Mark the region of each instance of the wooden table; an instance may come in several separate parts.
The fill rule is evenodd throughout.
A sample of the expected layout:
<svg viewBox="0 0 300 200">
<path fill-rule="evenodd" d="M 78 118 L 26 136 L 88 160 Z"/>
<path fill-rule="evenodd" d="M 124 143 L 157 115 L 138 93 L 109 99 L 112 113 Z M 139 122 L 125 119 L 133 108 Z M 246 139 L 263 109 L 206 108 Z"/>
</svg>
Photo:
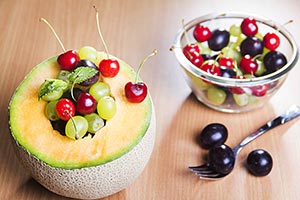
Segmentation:
<svg viewBox="0 0 300 200">
<path fill-rule="evenodd" d="M 124 60 L 136 69 L 142 59 L 156 48 L 159 52 L 157 56 L 148 61 L 141 73 L 141 77 L 148 85 L 155 105 L 157 118 L 157 130 L 155 148 L 149 163 L 139 178 L 128 188 L 105 199 L 156 199 L 273 199 L 300 199 L 299 181 L 300 173 L 300 135 L 299 130 L 300 124 L 297 120 L 273 130 L 249 145 L 241 152 L 237 165 L 232 174 L 220 181 L 209 182 L 200 180 L 186 169 L 190 165 L 200 164 L 206 152 L 200 148 L 195 141 L 195 137 L 207 123 L 218 122 L 225 124 L 229 130 L 228 145 L 234 146 L 245 136 L 292 104 L 300 104 L 299 79 L 300 70 L 299 65 L 294 68 L 282 88 L 263 109 L 241 114 L 226 114 L 211 110 L 197 102 L 182 77 L 181 70 L 169 48 L 173 41 L 175 33 L 180 28 L 182 17 L 187 21 L 197 16 L 217 11 L 244 11 L 268 17 L 283 23 L 291 19 L 296 21 L 286 26 L 299 42 L 300 34 L 300 4 L 298 0 L 274 1 L 254 0 L 243 3 L 238 0 L 220 1 L 188 0 L 184 1 L 176 0 L 126 0 L 92 1 L 54 0 L 43 1 L 35 0 L 0 0 L 0 83 L 1 87 L 0 104 L 1 113 L 0 126 L 0 199 L 9 200 L 50 200 L 67 199 L 50 192 L 33 180 L 20 164 L 15 156 L 9 137 L 7 105 L 16 87 L 32 68 L 46 58 L 62 52 L 59 45 L 45 24 L 39 22 L 39 18 L 44 17 L 50 21 L 60 36 L 67 49 L 78 49 L 85 45 L 90 45 L 102 51 L 103 49 L 96 30 L 94 4 L 100 12 L 100 21 L 104 37 L 111 53 Z M 243 164 L 248 152 L 261 147 L 271 153 L 274 163 L 272 172 L 266 177 L 257 178 L 248 173 Z"/>
</svg>

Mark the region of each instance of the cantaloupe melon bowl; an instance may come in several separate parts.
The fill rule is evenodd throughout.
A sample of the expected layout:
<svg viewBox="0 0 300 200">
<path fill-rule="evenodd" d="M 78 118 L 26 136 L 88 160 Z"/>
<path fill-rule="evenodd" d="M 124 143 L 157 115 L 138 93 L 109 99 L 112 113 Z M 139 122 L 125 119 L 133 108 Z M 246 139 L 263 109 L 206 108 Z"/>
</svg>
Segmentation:
<svg viewBox="0 0 300 200">
<path fill-rule="evenodd" d="M 46 79 L 56 77 L 60 70 L 60 66 L 57 62 L 57 55 L 44 61 L 36 66 L 25 78 L 16 90 L 11 100 L 9 108 L 9 119 L 12 138 L 16 153 L 19 159 L 35 180 L 49 190 L 57 194 L 68 197 L 82 199 L 93 199 L 105 197 L 118 192 L 128 187 L 142 172 L 149 160 L 153 149 L 155 138 L 155 114 L 153 104 L 149 93 L 143 101 L 139 103 L 135 103 L 129 102 L 124 93 L 124 87 L 127 82 L 135 79 L 136 73 L 130 66 L 120 59 L 116 58 L 120 65 L 119 73 L 113 78 L 100 77 L 101 81 L 106 83 L 110 86 L 111 94 L 115 100 L 117 109 L 115 115 L 110 119 L 106 121 L 104 126 L 92 136 L 88 135 L 79 139 L 72 139 L 55 130 L 45 113 L 46 101 L 37 99 L 40 87 Z M 101 58 L 100 60 L 106 57 L 106 53 L 98 52 Z"/>
</svg>

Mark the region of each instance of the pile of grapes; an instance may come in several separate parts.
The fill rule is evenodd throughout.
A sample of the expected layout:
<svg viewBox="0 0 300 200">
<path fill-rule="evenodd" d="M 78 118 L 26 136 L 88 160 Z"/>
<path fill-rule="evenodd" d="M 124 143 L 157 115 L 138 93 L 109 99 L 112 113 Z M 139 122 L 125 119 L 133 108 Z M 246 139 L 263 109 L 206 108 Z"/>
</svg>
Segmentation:
<svg viewBox="0 0 300 200">
<path fill-rule="evenodd" d="M 81 48 L 78 52 L 71 50 L 64 53 L 58 57 L 57 61 L 61 69 L 55 79 L 46 79 L 45 81 L 41 86 L 39 92 L 39 99 L 47 100 L 47 104 L 45 110 L 46 115 L 51 122 L 54 129 L 58 130 L 63 135 L 65 135 L 73 139 L 79 139 L 89 134 L 93 134 L 99 130 L 105 125 L 105 121 L 112 118 L 116 112 L 116 103 L 110 92 L 110 87 L 107 83 L 99 81 L 99 69 L 95 63 L 99 62 L 97 59 L 98 52 L 92 47 L 87 46 Z M 119 68 L 118 66 L 114 73 L 106 73 L 106 76 L 114 77 L 118 72 Z"/>
<path fill-rule="evenodd" d="M 235 159 L 233 151 L 230 147 L 225 144 L 228 136 L 228 131 L 225 125 L 218 123 L 212 123 L 207 125 L 206 125 L 198 136 L 198 141 L 200 146 L 208 151 L 208 161 L 211 167 L 217 172 L 221 174 L 229 174 L 232 170 L 235 163 Z M 246 166 L 249 172 L 255 176 L 264 176 L 268 175 L 271 171 L 273 166 L 273 161 L 271 156 L 266 150 L 260 149 L 255 149 L 248 154 L 246 161 Z"/>
<path fill-rule="evenodd" d="M 198 68 L 212 75 L 235 79 L 245 79 L 258 77 L 273 73 L 287 64 L 286 56 L 281 52 L 277 50 L 280 45 L 280 38 L 276 32 L 268 32 L 264 34 L 260 33 L 258 24 L 254 18 L 250 17 L 243 19 L 240 24 L 234 24 L 230 26 L 228 30 L 224 29 L 220 29 L 210 30 L 210 28 L 204 25 L 198 24 L 193 28 L 193 36 L 196 41 L 191 43 L 187 36 L 187 43 L 182 50 L 184 55 L 190 62 Z M 271 87 L 269 84 L 255 86 L 247 88 L 243 87 L 220 87 L 205 80 L 201 83 L 203 90 L 207 90 L 206 96 L 210 102 L 216 105 L 220 105 L 224 103 L 227 97 L 232 95 L 237 105 L 242 106 L 246 105 L 250 102 L 250 98 L 263 97 Z"/>
<path fill-rule="evenodd" d="M 120 70 L 120 65 L 118 60 L 110 56 L 107 46 L 103 38 L 100 28 L 97 8 L 94 7 L 96 12 L 97 29 L 101 40 L 104 47 L 107 58 L 102 59 L 98 51 L 94 48 L 90 46 L 84 46 L 77 51 L 73 50 L 66 51 L 60 39 L 52 26 L 46 19 L 42 18 L 40 20 L 47 24 L 60 44 L 64 52 L 57 57 L 57 62 L 60 67 L 60 71 L 55 79 L 49 78 L 40 86 L 38 98 L 47 101 L 45 112 L 54 129 L 59 131 L 63 135 L 65 135 L 72 139 L 79 139 L 89 135 L 93 136 L 98 131 L 105 125 L 106 120 L 110 119 L 116 114 L 117 106 L 116 102 L 110 91 L 110 86 L 106 83 L 101 81 L 100 76 L 111 78 L 116 77 Z M 132 103 L 141 103 L 147 96 L 148 92 L 147 85 L 143 82 L 138 80 L 139 72 L 146 61 L 152 56 L 158 54 L 156 49 L 143 60 L 138 69 L 134 82 L 129 81 L 124 86 L 124 92 L 127 100 Z"/>
</svg>

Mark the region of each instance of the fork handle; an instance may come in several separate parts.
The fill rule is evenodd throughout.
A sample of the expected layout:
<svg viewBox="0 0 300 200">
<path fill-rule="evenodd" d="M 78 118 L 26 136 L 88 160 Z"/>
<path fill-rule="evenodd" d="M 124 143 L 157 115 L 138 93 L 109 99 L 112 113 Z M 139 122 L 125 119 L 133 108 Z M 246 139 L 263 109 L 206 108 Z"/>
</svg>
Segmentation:
<svg viewBox="0 0 300 200">
<path fill-rule="evenodd" d="M 262 126 L 258 129 L 243 140 L 242 141 L 236 148 L 237 151 L 241 150 L 240 149 L 266 132 L 272 129 L 289 121 L 299 116 L 300 116 L 300 106 L 293 105 L 284 113 L 272 120 L 268 122 L 264 125 Z"/>
</svg>

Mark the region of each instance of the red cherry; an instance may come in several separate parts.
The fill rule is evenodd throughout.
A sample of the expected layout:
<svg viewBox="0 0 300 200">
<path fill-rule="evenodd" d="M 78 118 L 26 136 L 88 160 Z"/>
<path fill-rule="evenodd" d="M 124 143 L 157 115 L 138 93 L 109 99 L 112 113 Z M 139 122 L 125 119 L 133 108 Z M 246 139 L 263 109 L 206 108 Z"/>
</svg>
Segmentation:
<svg viewBox="0 0 300 200">
<path fill-rule="evenodd" d="M 94 97 L 88 93 L 86 92 L 84 92 L 80 94 L 77 101 L 76 108 L 77 112 L 83 115 L 95 112 L 97 105 L 97 103 Z"/>
<path fill-rule="evenodd" d="M 220 66 L 225 66 L 227 68 L 233 68 L 233 59 L 229 57 L 220 57 L 218 61 Z"/>
<path fill-rule="evenodd" d="M 244 94 L 245 92 L 244 88 L 240 87 L 230 87 L 228 88 L 231 93 L 234 94 Z M 239 76 L 235 78 L 239 79 L 245 79 L 245 77 L 241 76 Z"/>
<path fill-rule="evenodd" d="M 198 45 L 196 44 L 189 44 L 191 45 L 186 45 L 183 49 L 183 53 L 188 60 L 193 64 L 199 68 L 200 68 L 204 60 L 200 53 L 200 50 Z"/>
<path fill-rule="evenodd" d="M 73 50 L 70 50 L 58 56 L 57 61 L 60 66 L 62 70 L 66 70 L 70 71 L 74 69 L 79 61 L 80 60 L 79 56 L 77 52 Z"/>
<path fill-rule="evenodd" d="M 190 60 L 191 57 L 196 53 L 196 54 L 200 54 L 200 50 L 198 45 L 196 44 L 191 44 L 187 45 L 182 49 L 183 53 L 186 57 L 187 58 Z"/>
<path fill-rule="evenodd" d="M 99 64 L 99 70 L 101 74 L 105 77 L 110 77 L 110 78 L 114 77 L 118 74 L 120 67 L 119 62 L 117 60 L 113 59 L 103 59 Z"/>
<path fill-rule="evenodd" d="M 212 62 L 208 62 L 208 63 L 203 64 L 201 67 L 202 70 L 207 72 L 211 74 L 216 76 L 220 76 L 221 75 L 221 71 L 219 67 L 217 66 Z"/>
<path fill-rule="evenodd" d="M 142 102 L 146 97 L 148 92 L 147 91 L 147 86 L 143 82 L 131 83 L 133 82 L 128 82 L 125 86 L 125 93 L 126 97 L 130 102 L 137 103 Z"/>
<path fill-rule="evenodd" d="M 199 42 L 203 42 L 208 40 L 210 38 L 212 34 L 209 28 L 205 26 L 203 26 L 199 24 L 197 24 L 194 29 L 193 34 L 194 38 Z"/>
<path fill-rule="evenodd" d="M 268 49 L 272 51 L 276 50 L 277 48 L 280 44 L 280 38 L 274 33 L 269 32 L 264 36 L 263 40 L 264 46 Z"/>
<path fill-rule="evenodd" d="M 258 30 L 258 25 L 257 27 L 256 20 L 254 18 L 250 17 L 249 17 L 247 18 L 246 18 L 242 21 L 241 25 L 241 29 L 242 33 L 243 33 L 247 36 L 250 36 L 251 37 L 257 34 Z"/>
<path fill-rule="evenodd" d="M 253 74 L 257 71 L 258 65 L 258 63 L 254 60 L 253 60 L 251 56 L 247 54 L 248 55 L 243 56 L 241 59 L 240 63 L 240 67 L 244 73 L 249 74 Z"/>
<path fill-rule="evenodd" d="M 135 103 L 139 103 L 143 101 L 146 98 L 148 91 L 146 84 L 142 82 L 138 82 L 138 75 L 144 63 L 151 57 L 157 54 L 157 50 L 155 49 L 154 48 L 153 52 L 146 57 L 144 59 L 139 66 L 136 75 L 134 84 L 133 82 L 127 82 L 125 86 L 124 85 L 125 95 L 128 100 L 129 101 Z"/>
<path fill-rule="evenodd" d="M 204 60 L 202 56 L 199 54 L 198 56 L 194 56 L 190 61 L 192 64 L 199 68 L 202 66 Z"/>
<path fill-rule="evenodd" d="M 270 85 L 267 84 L 263 85 L 251 87 L 252 95 L 259 97 L 264 96 L 267 92 L 269 88 L 269 86 Z"/>
<path fill-rule="evenodd" d="M 63 98 L 59 100 L 56 105 L 56 111 L 59 118 L 65 121 L 69 120 L 71 117 L 75 115 L 75 108 L 74 103 L 70 100 L 66 98 Z"/>
</svg>

